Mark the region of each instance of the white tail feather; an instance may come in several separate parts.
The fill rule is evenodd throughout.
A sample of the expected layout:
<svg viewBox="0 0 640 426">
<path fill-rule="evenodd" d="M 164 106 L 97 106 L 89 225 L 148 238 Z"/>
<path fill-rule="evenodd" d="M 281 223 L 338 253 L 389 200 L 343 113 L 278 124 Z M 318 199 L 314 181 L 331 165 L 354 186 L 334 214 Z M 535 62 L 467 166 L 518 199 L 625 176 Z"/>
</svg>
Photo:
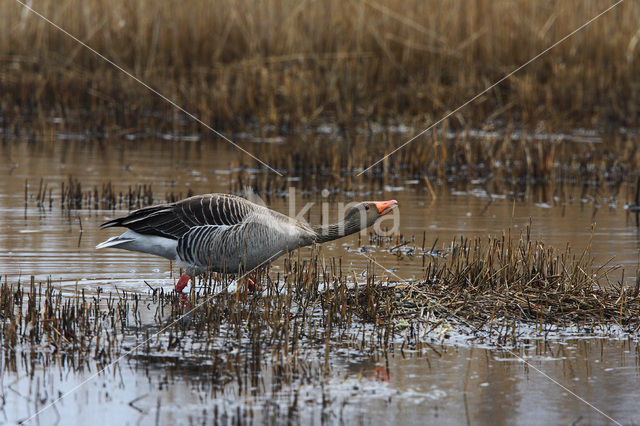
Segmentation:
<svg viewBox="0 0 640 426">
<path fill-rule="evenodd" d="M 146 253 L 161 256 L 174 261 L 177 257 L 177 240 L 153 235 L 144 235 L 130 230 L 118 236 L 112 237 L 96 246 L 96 249 L 108 248 L 110 247 Z"/>
<path fill-rule="evenodd" d="M 122 236 L 114 236 L 103 242 L 97 245 L 96 245 L 95 249 L 101 249 L 111 247 L 116 247 L 120 245 L 125 243 L 134 241 L 134 239 L 132 238 L 122 238 Z"/>
</svg>

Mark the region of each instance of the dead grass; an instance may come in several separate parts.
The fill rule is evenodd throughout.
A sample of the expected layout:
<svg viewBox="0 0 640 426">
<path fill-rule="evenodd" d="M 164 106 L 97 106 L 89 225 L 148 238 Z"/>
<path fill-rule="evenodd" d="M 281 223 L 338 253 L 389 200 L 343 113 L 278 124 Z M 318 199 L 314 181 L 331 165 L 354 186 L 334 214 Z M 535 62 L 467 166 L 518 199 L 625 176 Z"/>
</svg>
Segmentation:
<svg viewBox="0 0 640 426">
<path fill-rule="evenodd" d="M 384 0 L 303 2 L 288 0 L 270 0 L 256 3 L 248 0 L 137 1 L 69 0 L 62 2 L 43 0 L 32 3 L 35 9 L 220 130 L 243 127 L 250 121 L 289 127 L 325 120 L 349 127 L 364 121 L 406 120 L 423 125 L 443 115 L 611 5 L 610 0 L 531 1 L 494 2 L 481 0 L 421 1 Z M 640 88 L 639 3 L 629 0 L 450 119 L 450 125 L 463 127 L 496 119 L 532 125 L 544 119 L 554 127 L 570 125 L 637 124 Z M 74 113 L 92 117 L 86 125 L 98 130 L 149 125 L 170 129 L 179 125 L 180 119 L 166 103 L 14 2 L 0 4 L 0 82 L 3 94 L 1 104 L 2 114 L 36 118 L 54 114 L 70 120 Z"/>
<path fill-rule="evenodd" d="M 640 326 L 637 316 L 640 312 L 639 281 L 633 288 L 609 281 L 608 274 L 618 268 L 613 264 L 595 267 L 588 247 L 583 253 L 573 253 L 568 246 L 559 250 L 530 238 L 530 228 L 523 235 L 513 239 L 509 232 L 498 237 L 478 238 L 471 240 L 461 238 L 439 253 L 447 253 L 446 257 L 430 255 L 426 263 L 424 280 L 400 284 L 395 287 L 377 287 L 373 299 L 388 300 L 393 307 L 379 307 L 378 310 L 393 312 L 396 318 L 412 318 L 425 312 L 435 312 L 437 316 L 468 324 L 478 330 L 486 330 L 502 339 L 517 333 L 518 326 L 524 324 L 534 325 L 541 333 L 551 327 L 564 327 L 571 326 L 586 330 L 605 329 L 609 325 L 615 325 L 630 332 L 636 332 Z"/>
</svg>

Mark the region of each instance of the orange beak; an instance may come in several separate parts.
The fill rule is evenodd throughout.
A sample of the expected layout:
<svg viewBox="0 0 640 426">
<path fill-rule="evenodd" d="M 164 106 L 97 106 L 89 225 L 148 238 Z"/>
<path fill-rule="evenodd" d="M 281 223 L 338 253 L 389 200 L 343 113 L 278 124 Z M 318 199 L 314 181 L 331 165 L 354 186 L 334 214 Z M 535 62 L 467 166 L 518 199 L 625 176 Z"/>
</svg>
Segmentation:
<svg viewBox="0 0 640 426">
<path fill-rule="evenodd" d="M 377 207 L 378 211 L 381 216 L 385 215 L 391 212 L 397 205 L 398 204 L 396 200 L 391 200 L 389 201 L 376 202 L 372 203 Z"/>
</svg>

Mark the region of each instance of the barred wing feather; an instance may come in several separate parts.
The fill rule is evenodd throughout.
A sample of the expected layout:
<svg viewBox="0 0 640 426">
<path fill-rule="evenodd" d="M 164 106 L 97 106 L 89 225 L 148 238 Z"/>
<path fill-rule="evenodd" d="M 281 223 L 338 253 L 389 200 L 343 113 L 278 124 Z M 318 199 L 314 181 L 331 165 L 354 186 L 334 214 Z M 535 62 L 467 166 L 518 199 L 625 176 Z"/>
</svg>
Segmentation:
<svg viewBox="0 0 640 426">
<path fill-rule="evenodd" d="M 236 196 L 224 194 L 208 194 L 188 198 L 179 202 L 154 206 L 137 210 L 125 217 L 112 220 L 103 224 L 102 228 L 117 226 L 123 226 L 141 234 L 159 236 L 177 240 L 187 233 L 191 228 L 210 225 L 217 226 L 232 226 L 242 223 L 251 212 L 260 207 L 245 199 Z"/>
<path fill-rule="evenodd" d="M 196 265 L 200 268 L 233 273 L 250 270 L 265 262 L 299 246 L 299 238 L 280 231 L 271 224 L 260 221 L 248 221 L 243 223 L 229 226 L 224 225 L 220 226 L 212 225 L 200 226 L 192 228 L 178 240 L 177 251 L 179 258 L 189 264 Z"/>
</svg>

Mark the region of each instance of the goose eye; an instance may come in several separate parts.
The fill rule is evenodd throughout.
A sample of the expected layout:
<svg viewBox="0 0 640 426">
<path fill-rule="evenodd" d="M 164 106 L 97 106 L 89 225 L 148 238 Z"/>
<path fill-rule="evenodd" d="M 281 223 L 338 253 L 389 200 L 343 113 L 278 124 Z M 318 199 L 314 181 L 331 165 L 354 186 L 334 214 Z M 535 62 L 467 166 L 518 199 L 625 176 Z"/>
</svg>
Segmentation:
<svg viewBox="0 0 640 426">
<path fill-rule="evenodd" d="M 368 210 L 370 209 L 370 206 L 369 205 L 365 205 L 365 209 Z"/>
</svg>

